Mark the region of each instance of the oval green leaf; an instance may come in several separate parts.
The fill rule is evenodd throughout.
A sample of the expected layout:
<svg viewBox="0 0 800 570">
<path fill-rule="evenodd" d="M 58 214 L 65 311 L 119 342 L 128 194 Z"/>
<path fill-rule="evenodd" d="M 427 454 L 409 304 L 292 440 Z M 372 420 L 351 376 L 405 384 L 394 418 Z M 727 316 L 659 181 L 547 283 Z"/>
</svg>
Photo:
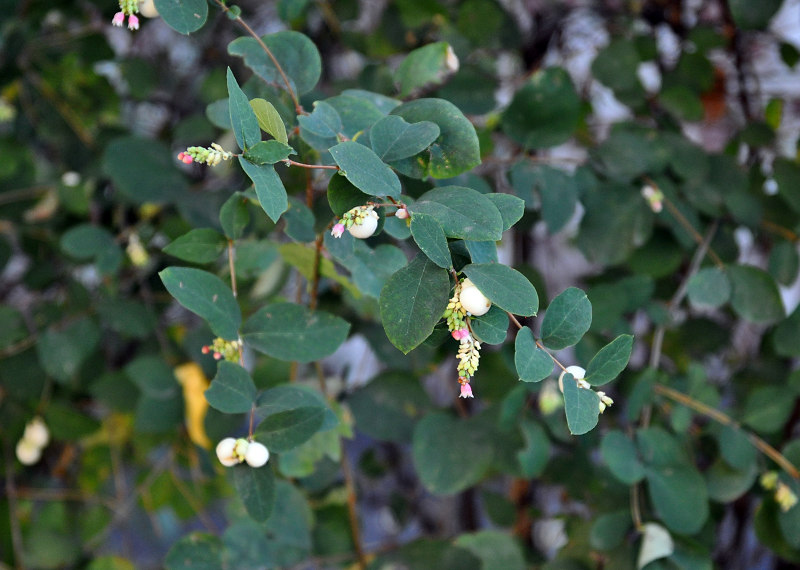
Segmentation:
<svg viewBox="0 0 800 570">
<path fill-rule="evenodd" d="M 261 140 L 261 133 L 256 116 L 251 106 L 247 97 L 239 86 L 230 68 L 227 69 L 227 85 L 229 96 L 229 110 L 232 128 L 235 137 L 238 145 L 242 150 L 246 150 L 257 143 Z"/>
<path fill-rule="evenodd" d="M 632 485 L 642 480 L 645 475 L 645 469 L 638 456 L 635 443 L 618 430 L 612 430 L 603 437 L 600 450 L 603 459 L 613 475 L 620 481 L 627 485 Z"/>
<path fill-rule="evenodd" d="M 326 412 L 325 408 L 314 406 L 307 406 L 283 411 L 270 415 L 261 422 L 257 428 L 255 434 L 256 440 L 262 443 L 271 451 L 282 453 L 295 448 L 307 441 L 322 427 Z"/>
<path fill-rule="evenodd" d="M 731 290 L 731 284 L 724 270 L 714 267 L 708 267 L 699 270 L 696 274 L 691 277 L 688 283 L 687 293 L 689 300 L 694 307 L 701 308 L 717 308 L 730 300 Z"/>
<path fill-rule="evenodd" d="M 745 265 L 733 265 L 726 268 L 732 285 L 731 306 L 738 315 L 749 322 L 760 324 L 771 324 L 785 317 L 785 312 L 778 288 L 774 280 L 768 273 L 757 267 Z"/>
<path fill-rule="evenodd" d="M 275 501 L 275 479 L 272 469 L 267 466 L 259 468 L 253 468 L 246 464 L 242 464 L 230 468 L 233 485 L 236 490 L 250 517 L 259 522 L 263 522 L 267 520 L 272 512 Z"/>
<path fill-rule="evenodd" d="M 207 20 L 208 10 L 208 4 L 206 0 L 155 0 L 154 3 L 159 15 L 165 23 L 178 32 L 182 34 L 189 34 L 201 28 Z"/>
<path fill-rule="evenodd" d="M 580 388 L 571 374 L 566 373 L 563 378 L 563 388 L 565 412 L 568 426 L 570 433 L 574 435 L 581 435 L 587 433 L 596 426 L 598 422 L 600 398 L 597 393 L 590 389 Z"/>
<path fill-rule="evenodd" d="M 431 215 L 442 227 L 447 237 L 466 239 L 477 241 L 497 241 L 502 238 L 503 220 L 498 210 L 486 196 L 470 188 L 457 186 L 444 186 L 427 192 L 408 208 L 411 213 L 421 213 Z"/>
<path fill-rule="evenodd" d="M 524 275 L 512 268 L 498 263 L 484 263 L 480 264 L 471 264 L 464 267 L 462 271 L 491 302 L 504 310 L 516 315 L 529 316 L 536 315 L 539 304 L 536 289 Z"/>
<path fill-rule="evenodd" d="M 451 256 L 444 231 L 439 223 L 431 216 L 420 213 L 416 213 L 411 216 L 410 230 L 414 240 L 426 256 L 437 265 L 446 269 L 453 265 Z"/>
<path fill-rule="evenodd" d="M 205 396 L 210 406 L 224 413 L 233 414 L 250 412 L 256 397 L 256 387 L 252 379 L 246 370 L 237 364 L 224 360 L 219 362 L 217 373 L 210 386 L 205 392 Z"/>
<path fill-rule="evenodd" d="M 178 238 L 163 248 L 164 252 L 188 262 L 202 264 L 209 263 L 216 260 L 225 248 L 227 244 L 227 240 L 215 230 L 207 228 L 192 230 Z"/>
<path fill-rule="evenodd" d="M 611 381 L 617 377 L 627 365 L 632 351 L 633 341 L 633 335 L 620 335 L 601 349 L 592 359 L 587 367 L 585 379 L 591 386 L 599 386 Z"/>
<path fill-rule="evenodd" d="M 371 147 L 380 159 L 387 162 L 397 161 L 420 153 L 436 140 L 440 133 L 438 125 L 429 121 L 423 121 L 412 124 L 407 123 L 402 117 L 395 115 L 390 115 L 381 119 L 372 126 L 369 133 Z"/>
<path fill-rule="evenodd" d="M 352 141 L 346 141 L 333 146 L 329 150 L 335 162 L 340 168 L 340 174 L 344 176 L 355 186 L 363 192 L 372 196 L 399 196 L 402 188 L 397 175 L 369 148 L 359 143 Z"/>
<path fill-rule="evenodd" d="M 496 306 L 492 306 L 488 312 L 484 315 L 471 319 L 471 327 L 474 334 L 479 341 L 490 344 L 502 344 L 505 340 L 507 336 L 509 319 L 506 312 Z"/>
<path fill-rule="evenodd" d="M 577 344 L 590 327 L 592 316 L 592 307 L 584 291 L 570 286 L 550 302 L 541 327 L 542 341 L 547 348 L 558 350 Z"/>
<path fill-rule="evenodd" d="M 531 328 L 525 327 L 518 331 L 515 341 L 515 353 L 514 360 L 516 369 L 520 380 L 527 382 L 538 382 L 548 377 L 552 372 L 554 367 L 554 363 L 552 359 L 547 353 L 536 346 L 535 340 Z"/>
<path fill-rule="evenodd" d="M 288 208 L 288 197 L 282 181 L 272 165 L 257 165 L 247 161 L 240 157 L 239 162 L 245 172 L 252 181 L 260 204 L 271 220 L 275 223 Z"/>
</svg>

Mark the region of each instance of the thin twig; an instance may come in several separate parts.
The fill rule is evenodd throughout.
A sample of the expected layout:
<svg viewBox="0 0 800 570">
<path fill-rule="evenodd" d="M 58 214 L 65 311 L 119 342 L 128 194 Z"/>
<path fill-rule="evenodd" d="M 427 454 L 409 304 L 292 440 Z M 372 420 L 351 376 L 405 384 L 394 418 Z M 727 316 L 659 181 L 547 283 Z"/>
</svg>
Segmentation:
<svg viewBox="0 0 800 570">
<path fill-rule="evenodd" d="M 235 260 L 234 258 L 235 254 L 234 241 L 229 238 L 227 246 L 228 253 L 229 269 L 231 281 L 231 285 L 232 291 L 234 298 L 238 297 L 237 283 L 236 279 L 235 264 Z"/>
<path fill-rule="evenodd" d="M 205 512 L 205 508 L 191 492 L 188 488 L 185 483 L 177 474 L 174 468 L 174 464 L 172 464 L 169 471 L 173 482 L 178 491 L 195 512 L 198 518 L 208 531 L 214 533 L 219 534 L 220 530 L 211 518 Z"/>
<path fill-rule="evenodd" d="M 535 342 L 536 346 L 548 355 L 553 361 L 556 365 L 566 372 L 566 367 L 542 344 L 540 340 L 536 339 Z M 512 322 L 521 330 L 525 326 L 520 323 L 512 313 L 506 312 Z"/>
<path fill-rule="evenodd" d="M 668 198 L 664 197 L 663 202 L 669 211 L 679 223 L 691 236 L 698 245 L 703 244 L 703 237 L 673 203 Z M 716 266 L 721 269 L 726 265 L 711 247 L 707 245 L 708 249 L 708 254 Z"/>
<path fill-rule="evenodd" d="M 339 170 L 339 166 L 335 165 L 321 165 L 301 163 L 288 158 L 281 161 L 288 165 L 286 166 L 290 165 L 310 169 L 322 169 Z"/>
<path fill-rule="evenodd" d="M 243 27 L 252 38 L 256 40 L 259 45 L 270 59 L 281 77 L 286 89 L 292 100 L 297 114 L 303 114 L 305 113 L 289 80 L 282 67 L 272 52 L 257 33 L 242 19 L 240 15 L 236 15 L 234 19 L 239 25 Z M 215 0 L 216 4 L 230 17 L 230 8 L 219 0 Z"/>
<path fill-rule="evenodd" d="M 18 515 L 17 494 L 14 478 L 14 461 L 11 449 L 11 445 L 6 437 L 3 442 L 5 466 L 5 490 L 8 501 L 9 520 L 11 532 L 12 545 L 14 551 L 13 555 L 15 562 L 15 568 L 22 570 L 26 568 L 23 556 L 23 539 Z"/>
<path fill-rule="evenodd" d="M 340 438 L 341 452 L 341 463 L 347 496 L 347 507 L 351 533 L 357 558 L 357 563 L 359 570 L 365 570 L 367 566 L 367 559 L 361 544 L 360 530 L 357 511 L 357 501 L 354 480 L 351 468 L 348 459 L 344 439 Z"/>
<path fill-rule="evenodd" d="M 309 297 L 309 307 L 313 312 L 316 308 L 318 303 L 318 296 L 320 280 L 320 272 L 323 243 L 323 233 L 316 236 L 315 247 L 315 253 L 312 270 L 312 279 L 310 284 L 311 286 Z"/>
</svg>

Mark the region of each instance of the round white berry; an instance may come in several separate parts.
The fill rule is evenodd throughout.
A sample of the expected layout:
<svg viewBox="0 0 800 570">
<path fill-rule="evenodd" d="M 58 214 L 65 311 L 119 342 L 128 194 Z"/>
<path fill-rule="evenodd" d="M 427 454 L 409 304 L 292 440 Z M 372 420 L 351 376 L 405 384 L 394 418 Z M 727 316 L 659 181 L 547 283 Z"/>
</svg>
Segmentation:
<svg viewBox="0 0 800 570">
<path fill-rule="evenodd" d="M 268 449 L 262 444 L 258 442 L 250 442 L 245 455 L 245 460 L 251 467 L 258 468 L 266 464 L 270 456 Z"/>
<path fill-rule="evenodd" d="M 491 306 L 491 302 L 486 297 L 469 279 L 465 279 L 462 283 L 459 300 L 463 308 L 473 316 L 480 316 L 486 314 Z"/>
<path fill-rule="evenodd" d="M 579 366 L 574 365 L 566 368 L 566 370 L 561 373 L 559 377 L 559 389 L 563 394 L 563 378 L 567 372 L 571 374 L 576 381 L 584 380 L 583 379 L 586 373 L 585 369 Z"/>
<path fill-rule="evenodd" d="M 41 457 L 41 447 L 30 441 L 24 438 L 23 438 L 17 443 L 16 450 L 16 455 L 18 460 L 24 465 L 32 465 L 38 462 Z"/>
<path fill-rule="evenodd" d="M 44 447 L 48 444 L 50 436 L 48 429 L 42 418 L 37 416 L 32 419 L 26 426 L 23 437 L 24 439 L 40 448 Z"/>
<path fill-rule="evenodd" d="M 378 219 L 378 214 L 373 210 L 368 213 L 361 223 L 357 225 L 355 224 L 348 228 L 349 233 L 354 237 L 360 239 L 365 239 L 373 235 L 377 229 Z"/>
<path fill-rule="evenodd" d="M 216 447 L 216 453 L 219 460 L 224 466 L 229 467 L 241 462 L 234 452 L 237 444 L 237 440 L 231 437 L 227 437 L 219 442 Z"/>
</svg>

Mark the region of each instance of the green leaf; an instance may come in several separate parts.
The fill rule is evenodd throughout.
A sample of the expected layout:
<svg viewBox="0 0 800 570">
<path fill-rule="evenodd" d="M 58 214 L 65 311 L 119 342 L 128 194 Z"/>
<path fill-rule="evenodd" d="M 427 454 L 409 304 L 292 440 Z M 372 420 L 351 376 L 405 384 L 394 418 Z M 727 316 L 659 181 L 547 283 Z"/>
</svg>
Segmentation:
<svg viewBox="0 0 800 570">
<path fill-rule="evenodd" d="M 267 466 L 259 468 L 253 468 L 246 464 L 242 464 L 230 468 L 233 485 L 251 518 L 259 522 L 266 521 L 271 514 L 275 500 L 275 478 L 272 470 Z"/>
<path fill-rule="evenodd" d="M 618 547 L 625 539 L 632 524 L 630 511 L 624 510 L 605 514 L 598 516 L 592 525 L 589 538 L 590 546 L 595 549 L 602 550 L 612 550 Z"/>
<path fill-rule="evenodd" d="M 218 363 L 217 373 L 210 386 L 205 392 L 205 396 L 210 406 L 224 413 L 233 414 L 250 412 L 256 398 L 256 387 L 252 379 L 246 370 L 237 364 L 223 360 Z"/>
<path fill-rule="evenodd" d="M 280 217 L 288 207 L 288 200 L 286 191 L 282 182 L 279 176 L 272 165 L 255 165 L 240 157 L 239 162 L 245 172 L 253 182 L 258 199 L 260 204 L 271 220 L 276 223 Z"/>
<path fill-rule="evenodd" d="M 410 230 L 414 240 L 426 256 L 437 265 L 444 268 L 449 268 L 453 265 L 446 236 L 441 226 L 434 217 L 420 213 L 415 213 L 411 218 Z"/>
<path fill-rule="evenodd" d="M 160 278 L 171 295 L 184 307 L 206 320 L 214 334 L 228 340 L 234 340 L 238 338 L 238 330 L 241 323 L 241 313 L 237 302 L 232 293 L 231 289 L 216 276 L 212 274 L 198 269 L 179 267 L 168 267 L 159 273 Z"/>
<path fill-rule="evenodd" d="M 54 378 L 61 383 L 67 383 L 73 378 L 84 361 L 94 350 L 100 340 L 100 333 L 95 323 L 89 319 L 84 317 L 74 321 L 62 328 L 51 327 L 41 334 L 36 345 L 40 365 L 48 375 Z"/>
<path fill-rule="evenodd" d="M 182 34 L 189 34 L 199 29 L 205 24 L 208 14 L 208 3 L 204 0 L 155 0 L 154 3 L 159 15 L 165 23 L 178 32 Z"/>
<path fill-rule="evenodd" d="M 390 371 L 372 379 L 367 385 L 358 389 L 347 397 L 347 404 L 355 419 L 358 430 L 375 439 L 398 442 L 409 442 L 417 419 L 430 408 L 430 400 L 418 381 L 404 372 L 394 372 Z"/>
<path fill-rule="evenodd" d="M 456 419 L 445 413 L 437 412 L 425 416 L 416 425 L 413 436 L 412 451 L 414 465 L 422 483 L 426 489 L 435 494 L 445 495 L 457 493 L 477 483 L 483 476 L 491 463 L 493 455 L 493 447 L 490 435 L 478 426 L 473 426 L 474 421 Z"/>
<path fill-rule="evenodd" d="M 97 310 L 103 325 L 119 333 L 124 337 L 142 339 L 152 335 L 156 320 L 153 313 L 143 303 L 131 298 L 118 297 L 102 299 L 96 303 Z M 10 329 L 3 323 L 0 329 L 8 333 Z M 0 339 L 0 347 L 4 346 Z"/>
<path fill-rule="evenodd" d="M 440 320 L 447 305 L 450 286 L 447 270 L 437 266 L 423 255 L 417 255 L 407 267 L 401 269 L 389 278 L 381 291 L 379 302 L 381 319 L 388 338 L 396 347 L 406 354 L 425 340 L 431 333 L 436 323 Z"/>
<path fill-rule="evenodd" d="M 484 530 L 478 532 L 459 535 L 455 541 L 455 545 L 470 551 L 482 561 L 481 568 L 485 570 L 523 570 L 528 567 L 519 544 L 510 535 L 498 530 Z"/>
<path fill-rule="evenodd" d="M 565 412 L 570 433 L 574 435 L 581 435 L 587 433 L 596 426 L 598 422 L 600 398 L 592 389 L 579 388 L 572 374 L 566 373 L 563 378 L 563 388 Z"/>
<path fill-rule="evenodd" d="M 303 242 L 310 242 L 315 240 L 316 236 L 314 229 L 314 223 L 315 221 L 313 212 L 302 202 L 298 199 L 293 197 L 289 199 L 289 207 L 284 216 L 286 223 L 285 233 L 291 238 L 296 241 Z"/>
<path fill-rule="evenodd" d="M 305 307 L 289 303 L 275 303 L 261 308 L 246 321 L 243 329 L 242 339 L 251 347 L 270 356 L 287 361 L 312 362 L 330 355 L 344 342 L 347 337 L 350 325 L 342 319 L 323 311 L 312 311 Z"/>
<path fill-rule="evenodd" d="M 800 258 L 795 243 L 790 241 L 780 241 L 774 245 L 769 257 L 768 266 L 768 270 L 778 283 L 785 286 L 789 286 L 793 283 L 797 276 L 800 268 Z"/>
<path fill-rule="evenodd" d="M 757 2 L 753 2 L 748 0 L 728 0 L 728 6 L 733 20 L 737 27 L 747 30 L 762 30 L 767 28 L 771 20 L 782 4 L 782 0 L 765 0 Z"/>
<path fill-rule="evenodd" d="M 592 359 L 587 366 L 585 379 L 591 386 L 600 386 L 614 379 L 624 370 L 628 363 L 632 351 L 633 343 L 633 335 L 620 335 L 601 349 Z"/>
<path fill-rule="evenodd" d="M 287 243 L 281 245 L 279 249 L 281 257 L 289 264 L 294 267 L 308 280 L 313 280 L 317 258 L 315 248 L 297 243 Z M 346 277 L 338 273 L 332 261 L 324 257 L 319 260 L 319 275 L 330 279 L 338 283 L 347 290 L 356 298 L 360 297 L 361 293 L 359 289 Z M 405 264 L 405 257 L 403 261 Z"/>
<path fill-rule="evenodd" d="M 111 275 L 117 272 L 122 262 L 123 258 L 121 249 L 110 232 L 104 228 L 88 224 L 83 224 L 73 227 L 63 234 L 60 241 L 60 246 L 63 251 L 74 258 L 82 260 L 93 259 L 99 271 L 105 275 Z"/>
<path fill-rule="evenodd" d="M 391 115 L 398 115 L 411 124 L 426 121 L 434 122 L 440 128 L 440 135 L 429 148 L 416 156 L 398 161 L 392 164 L 402 173 L 415 178 L 423 178 L 430 176 L 437 179 L 454 177 L 473 168 L 480 163 L 480 150 L 477 135 L 472 124 L 455 105 L 442 99 L 423 98 L 403 104 L 391 111 Z"/>
<path fill-rule="evenodd" d="M 708 504 L 708 495 L 705 480 L 692 465 L 677 466 L 673 465 L 661 467 L 649 467 L 645 470 L 648 484 L 648 493 L 656 511 L 668 529 L 677 534 L 686 535 L 692 535 L 698 532 L 704 525 L 709 513 Z"/>
<path fill-rule="evenodd" d="M 260 129 L 269 134 L 277 141 L 288 144 L 288 138 L 283 120 L 278 112 L 271 103 L 261 98 L 251 99 L 250 104 L 256 116 Z"/>
<path fill-rule="evenodd" d="M 603 459 L 612 473 L 618 480 L 627 485 L 632 485 L 637 483 L 645 477 L 645 469 L 638 456 L 636 446 L 633 442 L 619 430 L 612 430 L 603 437 L 600 450 Z"/>
<path fill-rule="evenodd" d="M 792 313 L 789 317 L 779 323 L 774 332 L 773 337 L 773 344 L 776 354 L 786 357 L 800 357 L 800 342 L 797 341 L 800 339 L 800 304 Z"/>
<path fill-rule="evenodd" d="M 297 154 L 293 148 L 287 144 L 276 140 L 259 141 L 243 153 L 243 158 L 249 162 L 257 165 L 274 164 L 285 159 L 290 155 Z"/>
<path fill-rule="evenodd" d="M 497 248 L 496 242 L 492 241 L 481 241 L 463 240 L 468 252 L 472 263 L 481 264 L 498 263 Z"/>
<path fill-rule="evenodd" d="M 442 83 L 449 75 L 458 69 L 458 60 L 449 44 L 439 41 L 416 49 L 410 52 L 400 64 L 394 74 L 394 82 L 399 88 L 399 97 L 405 98 L 411 94 L 428 86 Z"/>
<path fill-rule="evenodd" d="M 731 305 L 738 315 L 749 322 L 760 324 L 770 324 L 782 319 L 785 315 L 783 304 L 776 284 L 769 274 L 757 267 L 745 265 L 733 265 L 726 268 L 732 286 Z"/>
<path fill-rule="evenodd" d="M 409 124 L 401 117 L 394 115 L 390 115 L 381 119 L 372 126 L 369 132 L 370 136 L 370 143 L 374 151 L 380 159 L 386 162 L 395 161 L 413 156 L 421 152 L 428 147 L 439 137 L 440 131 L 438 125 L 429 121 L 422 121 L 417 123 Z"/>
<path fill-rule="evenodd" d="M 483 343 L 494 344 L 503 344 L 507 336 L 509 319 L 505 311 L 493 305 L 486 314 L 471 319 L 471 325 L 472 331 L 479 341 Z"/>
<path fill-rule="evenodd" d="M 400 182 L 397 176 L 370 148 L 353 141 L 346 141 L 333 146 L 329 150 L 334 160 L 341 169 L 339 174 L 344 176 L 355 186 L 365 193 L 374 196 L 399 196 L 402 190 Z"/>
<path fill-rule="evenodd" d="M 517 222 L 522 218 L 525 210 L 525 201 L 517 197 L 510 194 L 490 193 L 485 195 L 495 206 L 500 213 L 503 221 L 503 231 L 507 231 Z"/>
<path fill-rule="evenodd" d="M 541 326 L 542 343 L 549 349 L 558 350 L 577 344 L 589 328 L 591 324 L 592 314 L 592 307 L 584 291 L 570 286 L 550 302 Z"/>
<path fill-rule="evenodd" d="M 251 106 L 247 97 L 239 86 L 230 68 L 227 69 L 227 85 L 229 96 L 229 110 L 232 128 L 235 138 L 240 149 L 246 150 L 257 143 L 261 140 L 261 133 L 256 116 Z"/>
<path fill-rule="evenodd" d="M 341 216 L 352 208 L 363 205 L 370 200 L 370 196 L 364 193 L 353 185 L 349 180 L 343 176 L 332 176 L 328 185 L 327 194 L 327 199 L 333 213 L 337 216 Z"/>
<path fill-rule="evenodd" d="M 755 463 L 758 457 L 757 452 L 747 435 L 739 429 L 729 426 L 722 426 L 718 436 L 719 447 L 722 458 L 733 468 L 739 470 L 745 470 Z"/>
<path fill-rule="evenodd" d="M 139 389 L 146 396 L 156 399 L 165 400 L 173 398 L 178 392 L 179 387 L 173 372 L 160 356 L 146 355 L 137 358 L 127 365 L 124 370 L 125 374 Z"/>
<path fill-rule="evenodd" d="M 215 230 L 207 228 L 192 230 L 178 238 L 163 248 L 163 252 L 188 262 L 202 264 L 209 263 L 216 260 L 225 249 L 227 245 L 227 240 Z"/>
<path fill-rule="evenodd" d="M 786 388 L 776 386 L 761 386 L 752 390 L 747 398 L 742 416 L 743 423 L 762 433 L 775 433 L 784 427 L 794 408 L 794 399 L 786 396 Z"/>
<path fill-rule="evenodd" d="M 293 89 L 297 95 L 306 94 L 316 86 L 321 74 L 321 60 L 319 52 L 312 40 L 302 33 L 291 31 L 281 31 L 266 35 L 261 38 L 286 74 Z M 280 73 L 270 57 L 265 52 L 254 38 L 240 37 L 228 44 L 228 54 L 243 57 L 245 64 L 267 83 L 284 88 L 284 83 Z"/>
<path fill-rule="evenodd" d="M 250 214 L 248 208 L 249 199 L 242 192 L 234 192 L 222 206 L 220 210 L 220 223 L 227 238 L 232 240 L 236 240 L 242 237 L 244 230 L 250 221 Z"/>
<path fill-rule="evenodd" d="M 643 96 L 644 92 L 637 75 L 637 68 L 642 61 L 634 42 L 628 38 L 614 38 L 609 44 L 598 53 L 591 66 L 592 73 L 597 80 L 613 90 L 618 97 L 627 100 L 633 95 Z"/>
<path fill-rule="evenodd" d="M 477 241 L 497 241 L 502 238 L 503 220 L 498 210 L 490 200 L 482 194 L 470 188 L 455 186 L 446 186 L 431 190 L 422 195 L 416 202 L 408 207 L 413 217 L 415 213 L 427 214 L 435 218 L 442 227 L 447 237 L 466 239 Z"/>
<path fill-rule="evenodd" d="M 343 131 L 344 127 L 341 118 L 335 108 L 325 101 L 315 101 L 314 108 L 311 114 L 298 116 L 298 122 L 301 128 L 301 135 L 311 144 L 313 141 L 309 138 L 318 139 L 320 143 L 336 143 L 339 134 Z M 316 150 L 326 150 L 331 144 L 324 144 L 322 149 Z"/>
<path fill-rule="evenodd" d="M 520 380 L 527 382 L 538 382 L 550 376 L 553 371 L 554 363 L 552 359 L 547 353 L 536 346 L 534 337 L 530 328 L 524 327 L 518 331 L 515 342 L 515 366 Z"/>
<path fill-rule="evenodd" d="M 195 532 L 182 538 L 173 544 L 166 556 L 164 563 L 166 570 L 219 570 L 222 566 L 222 542 L 219 537 L 207 533 Z"/>
<path fill-rule="evenodd" d="M 567 72 L 558 66 L 537 71 L 521 89 L 515 93 L 513 100 L 502 116 L 502 129 L 512 139 L 527 148 L 542 148 L 556 146 L 569 140 L 578 125 L 581 113 L 581 102 Z"/>
<path fill-rule="evenodd" d="M 544 429 L 539 423 L 524 418 L 520 423 L 520 429 L 525 440 L 526 444 L 525 448 L 517 452 L 516 455 L 520 467 L 521 473 L 524 478 L 534 478 L 540 476 L 544 470 L 549 460 L 551 452 L 551 445 Z"/>
<path fill-rule="evenodd" d="M 327 234 L 324 237 L 326 248 L 337 261 L 350 271 L 353 282 L 360 292 L 375 298 L 379 298 L 383 287 L 388 279 L 398 271 L 407 265 L 406 255 L 398 248 L 392 245 L 384 244 L 372 249 L 363 241 L 352 237 L 349 233 L 345 233 L 341 238 L 337 239 Z"/>
<path fill-rule="evenodd" d="M 255 434 L 256 440 L 264 444 L 269 450 L 280 453 L 290 451 L 307 441 L 321 428 L 325 414 L 325 409 L 317 406 L 310 406 L 287 410 L 270 415 L 261 422 L 257 428 Z"/>
<path fill-rule="evenodd" d="M 471 264 L 463 267 L 462 271 L 489 300 L 500 308 L 513 314 L 525 316 L 532 316 L 537 314 L 539 304 L 537 292 L 534 287 L 526 277 L 512 268 L 498 263 L 485 263 L 481 264 Z"/>
<path fill-rule="evenodd" d="M 743 470 L 736 470 L 720 459 L 718 459 L 704 472 L 710 499 L 722 503 L 728 503 L 734 501 L 742 496 L 750 489 L 758 474 L 758 467 L 754 461 Z"/>
<path fill-rule="evenodd" d="M 731 284 L 724 270 L 714 267 L 708 267 L 700 270 L 690 278 L 687 289 L 688 297 L 693 306 L 700 308 L 717 308 L 730 300 L 731 290 Z"/>
<path fill-rule="evenodd" d="M 319 392 L 307 387 L 292 385 L 282 385 L 270 389 L 260 394 L 257 402 L 256 417 L 262 419 L 278 413 L 303 407 L 319 407 L 325 412 L 321 428 L 323 431 L 331 429 L 339 425 L 339 421 L 335 413 L 327 405 L 324 397 Z"/>
<path fill-rule="evenodd" d="M 147 202 L 162 203 L 175 202 L 187 192 L 188 185 L 184 176 L 177 168 L 174 155 L 167 146 L 156 140 L 133 137 L 121 137 L 113 140 L 105 146 L 102 162 L 103 171 L 110 176 L 116 189 L 137 204 L 142 204 Z"/>
</svg>

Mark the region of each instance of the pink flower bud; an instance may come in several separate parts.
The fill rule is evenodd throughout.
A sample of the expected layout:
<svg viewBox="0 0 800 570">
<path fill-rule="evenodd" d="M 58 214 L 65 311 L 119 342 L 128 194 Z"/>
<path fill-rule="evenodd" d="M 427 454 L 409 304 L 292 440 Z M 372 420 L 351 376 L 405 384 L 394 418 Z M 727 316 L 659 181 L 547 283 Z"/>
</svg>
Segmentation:
<svg viewBox="0 0 800 570">
<path fill-rule="evenodd" d="M 122 26 L 124 22 L 125 14 L 121 11 L 116 13 L 112 19 L 112 25 L 116 27 L 120 27 Z"/>
<path fill-rule="evenodd" d="M 461 388 L 459 398 L 474 398 L 471 386 L 468 381 L 461 384 Z"/>
<path fill-rule="evenodd" d="M 209 354 L 210 350 L 210 347 L 206 345 L 205 347 L 204 345 L 201 349 L 202 354 Z"/>
<path fill-rule="evenodd" d="M 407 209 L 405 207 L 401 207 L 403 208 L 400 208 L 396 211 L 395 216 L 399 219 L 406 219 L 409 217 L 409 213 Z"/>
<path fill-rule="evenodd" d="M 213 357 L 217 360 L 221 360 L 222 358 L 222 354 L 218 352 L 214 352 Z"/>
<path fill-rule="evenodd" d="M 470 334 L 468 328 L 463 328 L 452 331 L 451 336 L 456 340 L 461 340 L 469 338 Z"/>
<path fill-rule="evenodd" d="M 345 226 L 341 223 L 339 222 L 334 225 L 332 229 L 331 234 L 334 238 L 340 238 L 343 234 L 345 230 Z"/>
<path fill-rule="evenodd" d="M 132 31 L 134 31 L 139 29 L 139 20 L 137 16 L 133 14 L 130 14 L 128 20 L 128 29 Z"/>
</svg>

